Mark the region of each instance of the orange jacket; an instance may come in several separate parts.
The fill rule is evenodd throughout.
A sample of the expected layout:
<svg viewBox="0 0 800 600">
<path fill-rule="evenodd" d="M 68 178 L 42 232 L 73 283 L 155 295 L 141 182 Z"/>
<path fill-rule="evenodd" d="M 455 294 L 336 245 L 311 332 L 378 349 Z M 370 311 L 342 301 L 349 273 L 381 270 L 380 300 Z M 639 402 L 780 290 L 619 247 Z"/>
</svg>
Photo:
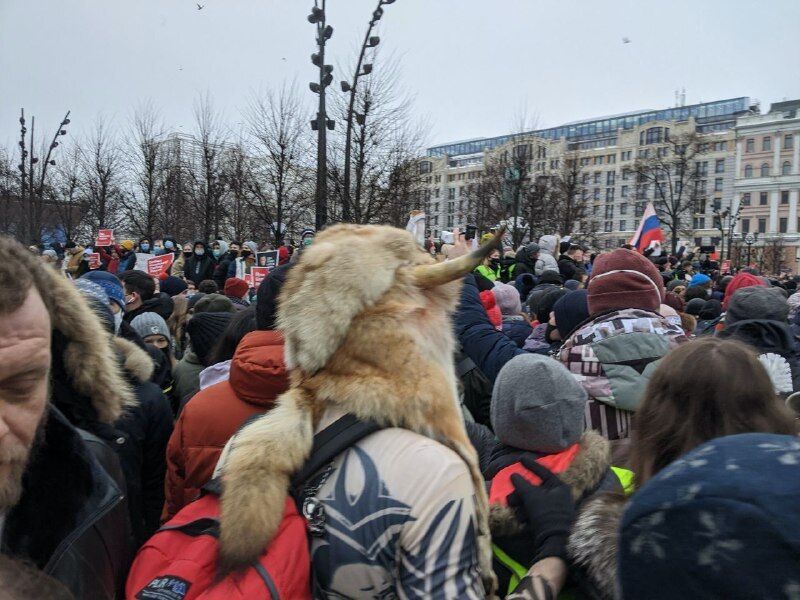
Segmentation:
<svg viewBox="0 0 800 600">
<path fill-rule="evenodd" d="M 283 359 L 283 337 L 278 331 L 255 331 L 246 335 L 239 344 L 231 364 L 229 380 L 221 382 L 198 392 L 184 407 L 177 421 L 167 448 L 167 474 L 165 484 L 165 503 L 161 521 L 170 519 L 184 506 L 197 498 L 201 487 L 210 480 L 220 454 L 227 441 L 250 416 L 270 410 L 277 396 L 288 388 L 288 376 Z"/>
</svg>

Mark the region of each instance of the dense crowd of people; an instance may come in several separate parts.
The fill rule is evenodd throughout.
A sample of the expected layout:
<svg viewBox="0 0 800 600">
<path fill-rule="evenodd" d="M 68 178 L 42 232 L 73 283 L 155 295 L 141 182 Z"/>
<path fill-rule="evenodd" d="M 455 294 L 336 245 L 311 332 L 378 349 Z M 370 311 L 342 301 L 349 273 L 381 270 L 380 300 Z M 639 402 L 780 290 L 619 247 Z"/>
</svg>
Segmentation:
<svg viewBox="0 0 800 600">
<path fill-rule="evenodd" d="M 516 249 L 503 246 L 503 230 L 470 241 L 457 233 L 452 244 L 417 243 L 408 232 L 390 227 L 337 225 L 278 248 L 278 261 L 257 287 L 250 276 L 261 248 L 252 241 L 177 242 L 174 238 L 30 248 L 0 236 L 0 583 L 9 598 L 143 599 L 240 598 L 493 598 L 525 599 L 800 598 L 800 443 L 795 409 L 800 409 L 800 294 L 793 276 L 768 277 L 751 268 L 721 274 L 717 263 L 692 252 L 657 256 L 625 247 L 596 254 L 580 241 L 547 234 Z M 170 267 L 156 277 L 136 268 L 137 254 L 174 255 Z"/>
</svg>

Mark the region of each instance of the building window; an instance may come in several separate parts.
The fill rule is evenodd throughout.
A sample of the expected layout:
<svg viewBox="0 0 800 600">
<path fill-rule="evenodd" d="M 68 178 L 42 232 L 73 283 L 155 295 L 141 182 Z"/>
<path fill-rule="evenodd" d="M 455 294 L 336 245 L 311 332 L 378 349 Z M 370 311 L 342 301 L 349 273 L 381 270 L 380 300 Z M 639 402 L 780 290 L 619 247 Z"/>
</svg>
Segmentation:
<svg viewBox="0 0 800 600">
<path fill-rule="evenodd" d="M 606 174 L 606 185 L 609 186 L 613 186 L 615 183 L 615 172 L 613 171 L 608 171 Z"/>
<path fill-rule="evenodd" d="M 606 201 L 613 201 L 614 199 L 614 192 L 615 188 L 611 187 L 607 188 L 606 187 L 605 197 Z"/>
<path fill-rule="evenodd" d="M 622 187 L 621 185 L 621 197 L 623 198 L 627 198 L 628 196 L 628 192 L 629 188 L 627 185 L 623 185 Z"/>
<path fill-rule="evenodd" d="M 696 209 L 695 213 L 700 213 L 702 214 L 706 212 L 706 200 L 704 199 L 699 199 L 697 202 Z"/>
<path fill-rule="evenodd" d="M 455 188 L 448 188 L 448 199 L 451 200 L 455 199 Z"/>
<path fill-rule="evenodd" d="M 759 205 L 764 206 L 768 205 L 768 193 L 766 192 L 760 192 L 759 199 Z"/>
<path fill-rule="evenodd" d="M 626 231 L 627 229 L 626 224 L 626 220 L 620 220 L 619 223 L 619 230 L 622 231 Z"/>
<path fill-rule="evenodd" d="M 742 233 L 746 234 L 750 232 L 750 219 L 742 219 L 741 223 L 741 227 Z"/>
<path fill-rule="evenodd" d="M 788 218 L 782 216 L 779 220 L 779 233 L 787 233 L 788 227 Z"/>
<path fill-rule="evenodd" d="M 622 171 L 622 181 L 626 181 L 630 179 L 631 173 L 630 169 L 624 168 Z"/>
<path fill-rule="evenodd" d="M 742 197 L 742 205 L 745 206 L 750 206 L 751 204 L 751 194 L 749 193 L 744 193 Z"/>
<path fill-rule="evenodd" d="M 716 159 L 715 164 L 715 173 L 724 173 L 725 169 L 725 160 L 723 159 Z"/>
<path fill-rule="evenodd" d="M 715 191 L 722 191 L 723 189 L 723 179 L 721 178 L 716 178 L 715 181 Z"/>
<path fill-rule="evenodd" d="M 607 156 L 607 164 L 615 164 L 616 162 L 616 155 L 614 154 L 612 154 Z"/>
<path fill-rule="evenodd" d="M 766 218 L 758 218 L 758 233 L 766 233 Z"/>
<path fill-rule="evenodd" d="M 746 142 L 746 153 L 750 153 L 754 152 L 754 148 L 755 140 L 753 139 L 747 139 Z"/>
<path fill-rule="evenodd" d="M 454 207 L 455 203 L 453 202 L 448 202 L 447 207 L 447 212 L 451 213 L 454 211 Z"/>
<path fill-rule="evenodd" d="M 594 175 L 594 183 L 596 184 L 600 183 L 602 174 L 601 172 L 595 172 Z"/>
<path fill-rule="evenodd" d="M 455 176 L 454 174 L 450 174 L 449 176 L 448 174 L 448 182 L 452 182 L 455 181 Z"/>
<path fill-rule="evenodd" d="M 422 175 L 430 173 L 432 169 L 432 163 L 429 161 L 424 161 L 419 164 L 419 174 Z"/>
<path fill-rule="evenodd" d="M 613 205 L 609 205 L 605 206 L 605 219 L 609 219 L 613 218 L 614 214 L 614 209 Z"/>
<path fill-rule="evenodd" d="M 744 171 L 744 177 L 747 178 L 752 178 L 753 176 L 753 169 L 752 165 L 746 165 Z"/>
<path fill-rule="evenodd" d="M 793 148 L 793 136 L 790 134 L 788 134 L 784 136 L 783 145 L 783 149 L 787 150 Z"/>
<path fill-rule="evenodd" d="M 762 163 L 761 167 L 760 168 L 760 176 L 763 177 L 768 177 L 769 175 L 769 167 L 768 163 Z"/>
<path fill-rule="evenodd" d="M 791 164 L 789 161 L 785 161 L 782 165 L 782 169 L 781 171 L 782 175 L 790 175 L 791 173 Z"/>
<path fill-rule="evenodd" d="M 762 151 L 770 151 L 771 149 L 771 137 L 769 136 L 765 136 L 762 140 Z"/>
<path fill-rule="evenodd" d="M 703 245 L 702 237 L 695 237 L 694 240 L 694 244 L 695 246 L 699 246 Z"/>
<path fill-rule="evenodd" d="M 627 213 L 628 204 L 624 202 L 619 205 L 619 211 L 621 215 L 626 215 Z"/>
<path fill-rule="evenodd" d="M 581 166 L 588 166 L 590 163 L 590 159 L 587 157 L 583 157 L 585 158 L 581 158 L 580 163 Z"/>
<path fill-rule="evenodd" d="M 639 202 L 635 204 L 635 217 L 639 217 L 643 216 L 643 214 L 645 207 L 645 203 L 641 202 Z"/>
<path fill-rule="evenodd" d="M 434 211 L 437 212 L 440 210 L 440 203 L 438 202 L 436 202 L 434 206 Z"/>
<path fill-rule="evenodd" d="M 600 200 L 600 188 L 594 188 L 593 191 L 593 200 L 598 201 Z"/>
<path fill-rule="evenodd" d="M 693 229 L 697 230 L 704 229 L 705 229 L 705 217 L 695 217 L 693 220 Z"/>
<path fill-rule="evenodd" d="M 781 198 L 780 203 L 784 205 L 788 205 L 789 203 L 789 191 L 785 190 L 784 190 L 782 191 L 781 192 Z"/>
<path fill-rule="evenodd" d="M 604 232 L 611 232 L 612 230 L 612 221 L 605 221 L 604 226 Z"/>
<path fill-rule="evenodd" d="M 454 219 L 453 215 L 448 215 L 447 218 L 447 227 L 452 228 L 454 224 Z"/>
<path fill-rule="evenodd" d="M 696 163 L 696 172 L 698 176 L 703 177 L 707 176 L 708 170 L 708 163 L 704 161 L 705 162 L 700 162 Z"/>
</svg>

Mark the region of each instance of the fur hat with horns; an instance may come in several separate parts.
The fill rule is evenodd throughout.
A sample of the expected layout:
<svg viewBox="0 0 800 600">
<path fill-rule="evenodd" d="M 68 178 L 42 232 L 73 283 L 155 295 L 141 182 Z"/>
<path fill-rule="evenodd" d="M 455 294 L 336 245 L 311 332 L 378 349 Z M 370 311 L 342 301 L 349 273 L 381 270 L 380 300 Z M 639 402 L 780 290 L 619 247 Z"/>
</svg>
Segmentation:
<svg viewBox="0 0 800 600">
<path fill-rule="evenodd" d="M 385 226 L 336 225 L 320 233 L 289 274 L 280 296 L 277 325 L 285 337 L 285 361 L 291 372 L 291 388 L 277 399 L 274 409 L 246 426 L 237 435 L 224 464 L 221 524 L 220 568 L 224 573 L 252 564 L 277 531 L 291 477 L 309 456 L 316 427 L 328 406 L 386 426 L 405 428 L 433 439 L 454 450 L 468 465 L 474 484 L 477 510 L 479 562 L 487 594 L 492 597 L 496 583 L 491 567 L 487 498 L 475 451 L 469 442 L 458 406 L 453 362 L 454 342 L 450 318 L 458 302 L 461 276 L 475 268 L 499 243 L 503 232 L 471 254 L 441 264 L 422 251 L 407 231 Z"/>
</svg>

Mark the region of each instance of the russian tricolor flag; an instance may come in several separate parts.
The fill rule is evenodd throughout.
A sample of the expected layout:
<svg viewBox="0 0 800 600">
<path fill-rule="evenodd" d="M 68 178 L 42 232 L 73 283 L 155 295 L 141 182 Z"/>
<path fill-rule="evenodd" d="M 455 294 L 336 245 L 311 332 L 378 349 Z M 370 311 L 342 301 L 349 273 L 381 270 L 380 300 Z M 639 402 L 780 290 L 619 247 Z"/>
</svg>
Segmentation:
<svg viewBox="0 0 800 600">
<path fill-rule="evenodd" d="M 663 243 L 663 233 L 661 229 L 660 222 L 652 202 L 648 202 L 639 225 L 630 243 L 638 252 L 642 253 L 655 242 Z"/>
</svg>

